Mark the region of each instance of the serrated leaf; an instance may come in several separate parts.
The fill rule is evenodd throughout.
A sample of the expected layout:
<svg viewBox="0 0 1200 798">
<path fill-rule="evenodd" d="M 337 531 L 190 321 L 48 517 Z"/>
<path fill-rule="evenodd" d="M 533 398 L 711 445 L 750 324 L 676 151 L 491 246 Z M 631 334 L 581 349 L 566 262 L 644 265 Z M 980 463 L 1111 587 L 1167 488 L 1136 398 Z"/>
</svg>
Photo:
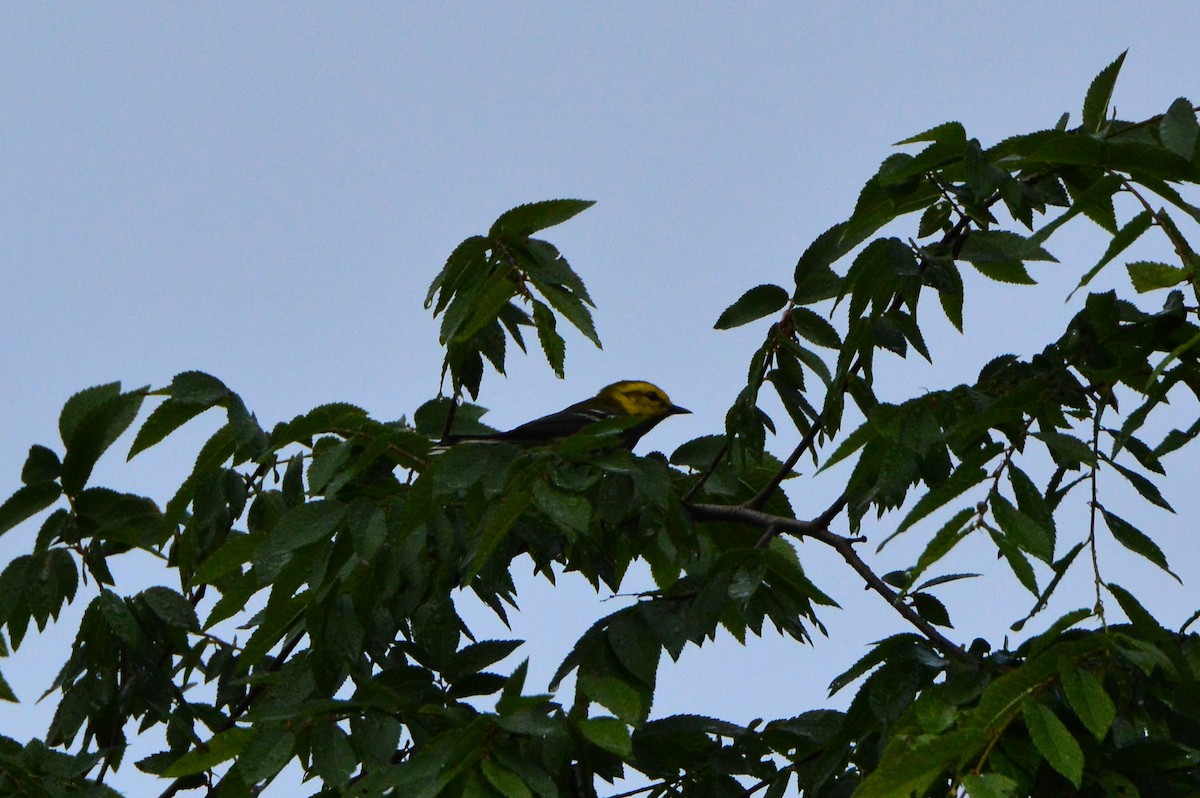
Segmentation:
<svg viewBox="0 0 1200 798">
<path fill-rule="evenodd" d="M 1100 271 L 1153 225 L 1153 215 L 1147 211 L 1143 211 L 1135 216 L 1116 233 L 1112 237 L 1104 254 L 1097 264 L 1086 273 L 1068 296 L 1068 300 L 1077 291 L 1088 284 Z"/>
<path fill-rule="evenodd" d="M 531 280 L 542 296 L 578 330 L 598 348 L 603 348 L 595 327 L 591 313 L 581 299 L 574 294 L 561 287 Z"/>
<path fill-rule="evenodd" d="M 526 237 L 534 233 L 562 223 L 594 205 L 596 201 L 590 201 L 575 199 L 554 199 L 524 204 L 511 209 L 500 215 L 490 229 L 489 236 L 494 239 L 506 235 Z"/>
<path fill-rule="evenodd" d="M 585 738 L 599 748 L 627 759 L 632 755 L 632 741 L 629 729 L 625 723 L 614 717 L 598 717 L 579 721 L 578 728 Z"/>
<path fill-rule="evenodd" d="M 1175 511 L 1153 482 L 1143 475 L 1112 460 L 1105 460 L 1123 476 L 1146 500 L 1155 505 L 1170 512 L 1174 513 Z"/>
<path fill-rule="evenodd" d="M 82 490 L 97 460 L 134 420 L 144 398 L 144 393 L 139 390 L 107 397 L 101 401 L 91 402 L 86 412 L 77 418 L 72 418 L 67 427 L 70 433 L 64 440 L 66 451 L 62 461 L 61 482 L 64 492 L 74 496 Z M 62 414 L 67 416 L 67 407 Z"/>
<path fill-rule="evenodd" d="M 91 411 L 108 401 L 117 398 L 121 392 L 121 382 L 113 382 L 87 388 L 77 392 L 65 402 L 59 417 L 59 428 L 61 440 L 65 443 L 73 436 L 78 425 Z"/>
<path fill-rule="evenodd" d="M 1178 267 L 1159 262 L 1138 261 L 1130 263 L 1126 266 L 1131 281 L 1137 293 L 1144 293 L 1154 290 L 1172 287 L 1188 280 L 1193 276 L 1193 269 Z"/>
<path fill-rule="evenodd" d="M 722 312 L 714 325 L 714 329 L 722 330 L 735 328 L 759 319 L 778 311 L 786 305 L 789 298 L 788 294 L 782 287 L 772 284 L 763 284 L 750 289 Z"/>
<path fill-rule="evenodd" d="M 468 584 L 478 575 L 496 548 L 504 539 L 532 503 L 532 496 L 527 482 L 514 482 L 505 492 L 502 500 L 491 508 L 485 518 L 478 533 L 475 549 L 462 579 L 463 584 Z"/>
<path fill-rule="evenodd" d="M 37 483 L 24 485 L 16 491 L 0 505 L 0 535 L 55 503 L 62 494 L 60 487 L 55 482 L 39 482 Z"/>
<path fill-rule="evenodd" d="M 919 557 L 909 576 L 911 580 L 915 580 L 931 566 L 947 554 L 968 534 L 973 530 L 973 526 L 968 524 L 975 514 L 974 508 L 969 507 L 961 510 L 953 516 L 936 532 Z"/>
<path fill-rule="evenodd" d="M 536 482 L 533 488 L 533 503 L 559 528 L 571 534 L 578 535 L 586 533 L 591 523 L 592 507 L 587 498 L 580 494 L 566 492 L 552 487 L 543 482 Z"/>
<path fill-rule="evenodd" d="M 1068 661 L 1062 664 L 1061 675 L 1064 691 L 1071 708 L 1098 741 L 1102 741 L 1116 718 L 1116 708 L 1100 681 L 1089 671 L 1078 668 Z"/>
<path fill-rule="evenodd" d="M 1160 547 L 1147 535 L 1128 522 L 1112 513 L 1101 509 L 1107 525 L 1114 538 L 1126 548 L 1135 553 L 1147 559 L 1166 572 L 1182 584 L 1182 580 L 1170 568 L 1166 558 Z"/>
<path fill-rule="evenodd" d="M 635 688 L 615 677 L 586 674 L 579 677 L 579 687 L 588 698 L 609 710 L 623 722 L 633 725 L 641 723 L 645 718 L 648 708 L 643 705 L 641 696 Z"/>
<path fill-rule="evenodd" d="M 918 614 L 931 624 L 948 628 L 953 628 L 947 609 L 941 601 L 931 594 L 920 592 L 915 592 L 908 595 Z"/>
<path fill-rule="evenodd" d="M 164 586 L 153 586 L 139 594 L 139 598 L 144 601 L 159 618 L 169 625 L 194 633 L 200 633 L 200 625 L 194 609 L 190 602 L 179 593 Z"/>
<path fill-rule="evenodd" d="M 205 772 L 216 765 L 235 757 L 246 747 L 254 736 L 252 729 L 231 728 L 216 735 L 206 743 L 200 744 L 196 749 L 185 754 L 167 769 L 163 775 L 169 778 L 177 778 Z"/>
<path fill-rule="evenodd" d="M 1035 519 L 1019 510 L 1001 494 L 993 493 L 989 500 L 993 514 L 1006 535 L 1020 548 L 1045 562 L 1050 563 L 1053 557 L 1054 540 L 1050 533 Z"/>
<path fill-rule="evenodd" d="M 523 643 L 519 640 L 485 640 L 467 646 L 455 654 L 452 662 L 447 671 L 456 678 L 463 675 L 476 673 L 506 658 Z"/>
<path fill-rule="evenodd" d="M 52 481 L 58 478 L 61 468 L 61 462 L 57 454 L 46 446 L 36 445 L 31 446 L 21 472 L 21 480 L 25 485 Z"/>
<path fill-rule="evenodd" d="M 19 701 L 11 687 L 1 674 L 0 676 L 0 701 L 5 701 L 13 703 L 19 703 Z"/>
<path fill-rule="evenodd" d="M 1018 546 L 1006 535 L 998 531 L 989 529 L 993 541 L 1019 581 L 1026 589 L 1036 597 L 1040 595 L 1035 574 L 1030 564 Z"/>
<path fill-rule="evenodd" d="M 1027 698 L 1022 704 L 1022 714 L 1034 745 L 1052 767 L 1071 782 L 1077 788 L 1081 785 L 1084 761 L 1084 756 L 1079 744 L 1059 718 L 1048 707 Z"/>
<path fill-rule="evenodd" d="M 958 253 L 958 259 L 971 263 L 981 273 L 994 280 L 1006 283 L 1032 285 L 1036 283 L 1024 266 L 1024 261 L 1047 261 L 1056 262 L 1055 258 L 1038 244 L 1018 234 L 1008 231 L 979 231 L 971 234 L 966 240 Z"/>
<path fill-rule="evenodd" d="M 1085 132 L 1093 133 L 1100 131 L 1105 122 L 1115 83 L 1127 52 L 1122 52 L 1117 59 L 1102 70 L 1093 80 L 1086 94 L 1082 111 L 1082 125 Z"/>
<path fill-rule="evenodd" d="M 948 478 L 936 487 L 923 494 L 901 522 L 896 531 L 880 545 L 880 549 L 889 540 L 905 531 L 930 514 L 987 478 L 987 474 L 975 456 L 960 464 Z"/>
<path fill-rule="evenodd" d="M 481 763 L 481 770 L 488 782 L 505 798 L 532 798 L 533 793 L 517 774 L 504 768 L 490 758 L 485 758 Z"/>
<path fill-rule="evenodd" d="M 254 565 L 265 581 L 273 578 L 288 561 L 294 551 L 317 541 L 331 538 L 346 512 L 346 506 L 326 501 L 314 501 L 292 508 L 279 519 L 266 541 L 255 552 Z"/>
<path fill-rule="evenodd" d="M 538 300 L 534 300 L 533 320 L 541 346 L 549 364 L 558 378 L 564 378 L 565 342 L 556 329 L 556 320 L 552 311 L 544 304 Z"/>
<path fill-rule="evenodd" d="M 796 330 L 800 335 L 818 346 L 835 349 L 839 349 L 842 345 L 842 340 L 836 329 L 827 319 L 808 308 L 798 306 L 792 308 L 791 313 L 792 321 Z"/>
</svg>

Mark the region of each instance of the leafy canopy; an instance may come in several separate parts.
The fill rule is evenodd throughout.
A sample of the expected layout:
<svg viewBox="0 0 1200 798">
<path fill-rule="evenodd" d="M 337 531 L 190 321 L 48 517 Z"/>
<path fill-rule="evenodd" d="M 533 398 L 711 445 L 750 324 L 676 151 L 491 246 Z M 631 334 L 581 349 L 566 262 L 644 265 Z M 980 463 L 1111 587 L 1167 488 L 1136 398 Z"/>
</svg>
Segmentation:
<svg viewBox="0 0 1200 798">
<path fill-rule="evenodd" d="M 0 792 L 25 795 L 113 794 L 104 779 L 117 768 L 135 768 L 169 794 L 253 795 L 292 765 L 323 795 L 538 796 L 614 794 L 635 783 L 645 795 L 782 796 L 789 788 L 808 796 L 1180 796 L 1200 793 L 1200 641 L 1186 627 L 1170 630 L 1098 565 L 1097 550 L 1123 547 L 1177 580 L 1144 510 L 1172 510 L 1162 488 L 1168 459 L 1200 434 L 1199 260 L 1185 231 L 1200 221 L 1200 210 L 1185 197 L 1200 180 L 1196 109 L 1182 98 L 1160 115 L 1130 123 L 1108 113 L 1123 56 L 1099 74 L 1085 95 L 1081 119 L 985 146 L 954 121 L 909 138 L 866 183 L 850 216 L 818 237 L 800 256 L 790 281 L 750 288 L 715 321 L 723 329 L 761 321 L 765 334 L 721 427 L 665 456 L 622 449 L 618 429 L 590 428 L 553 446 L 435 445 L 447 434 L 485 431 L 478 404 L 487 365 L 503 375 L 510 341 L 525 352 L 530 327 L 555 374 L 565 373 L 564 321 L 600 345 L 584 280 L 542 233 L 591 205 L 564 199 L 518 206 L 453 251 L 425 300 L 441 324 L 444 394 L 397 422 L 380 422 L 352 404 L 326 405 L 267 429 L 217 377 L 186 371 L 158 390 L 101 384 L 70 397 L 60 414 L 59 444 L 31 447 L 18 487 L 0 507 L 0 532 L 38 524 L 32 547 L 0 571 L 0 654 L 56 620 L 67 601 L 87 601 L 74 644 L 48 691 L 58 707 L 46 735 L 26 743 L 0 737 Z M 803 644 L 836 604 L 804 570 L 794 539 L 831 547 L 896 616 L 896 630 L 834 681 L 831 690 L 856 689 L 847 711 L 780 705 L 781 717 L 745 726 L 698 715 L 655 716 L 653 702 L 662 659 L 711 642 L 722 627 L 747 646 L 769 626 Z M 922 306 L 962 330 L 969 273 L 1034 292 L 1043 263 L 1080 274 L 1061 333 L 1030 357 L 998 352 L 973 381 L 885 403 L 874 393 L 876 357 L 933 356 L 922 331 Z M 521 640 L 476 639 L 455 608 L 469 590 L 503 620 L 519 608 L 513 566 L 526 559 L 551 582 L 573 571 L 599 590 L 616 592 L 634 561 L 648 563 L 655 584 L 580 636 L 544 693 L 528 686 Z M 946 570 L 945 559 L 967 537 L 985 540 L 1029 594 L 1029 607 L 1011 609 L 1013 632 L 1052 605 L 1065 575 L 1080 570 L 1096 589 L 1094 606 L 1069 611 L 1017 645 L 971 638 L 972 606 L 946 606 L 937 588 L 973 575 Z M 128 457 L 160 444 L 191 419 L 212 412 L 226 419 L 195 455 L 193 471 L 165 503 L 92 484 L 95 463 L 136 424 Z M 840 497 L 823 508 L 781 490 L 802 457 L 847 473 Z M 134 551 L 157 558 L 163 584 L 131 595 L 118 584 L 108 563 Z M 1108 248 L 1094 265 L 1053 247 L 1060 227 L 1090 222 L 1108 235 Z M 865 535 L 886 542 L 903 535 L 913 543 L 910 567 L 878 575 L 862 545 Z M 160 752 L 131 763 L 124 761 L 131 734 L 161 740 Z M 1155 438 L 1167 401 L 1198 420 Z M 1128 271 L 1127 289 L 1087 293 L 1104 268 Z M 1126 482 L 1146 507 L 1115 506 L 1109 485 Z M 782 461 L 766 450 L 767 432 L 793 447 Z M 785 413 L 773 420 L 762 407 L 767 392 Z M 1059 523 L 1082 507 L 1087 525 Z M 1134 243 L 1151 256 L 1122 261 Z M 0 699 L 16 700 L 1 678 Z"/>
</svg>

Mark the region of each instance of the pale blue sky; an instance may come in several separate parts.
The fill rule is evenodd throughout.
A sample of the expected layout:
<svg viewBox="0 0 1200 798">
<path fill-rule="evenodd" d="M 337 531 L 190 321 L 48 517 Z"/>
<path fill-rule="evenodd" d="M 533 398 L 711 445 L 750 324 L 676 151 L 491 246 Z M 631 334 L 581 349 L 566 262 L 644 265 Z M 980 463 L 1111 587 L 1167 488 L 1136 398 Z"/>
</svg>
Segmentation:
<svg viewBox="0 0 1200 798">
<path fill-rule="evenodd" d="M 923 3 L 873 4 L 272 4 L 9 4 L 0 9 L 0 356 L 0 494 L 13 490 L 29 443 L 56 443 L 56 414 L 71 392 L 99 382 L 163 385 L 179 370 L 205 369 L 233 387 L 267 426 L 327 401 L 350 401 L 387 420 L 411 412 L 438 388 L 436 326 L 422 306 L 426 287 L 454 245 L 518 203 L 560 197 L 596 199 L 596 207 L 548 234 L 586 280 L 595 299 L 603 352 L 570 337 L 566 381 L 556 381 L 538 354 L 512 362 L 508 381 L 488 374 L 481 399 L 501 427 L 556 409 L 618 378 L 650 378 L 696 414 L 668 421 L 642 445 L 664 449 L 719 428 L 762 327 L 717 334 L 710 328 L 722 308 L 749 286 L 768 281 L 786 285 L 807 241 L 849 213 L 858 190 L 897 140 L 953 118 L 986 144 L 1077 114 L 1089 80 L 1124 49 L 1130 50 L 1115 97 L 1121 117 L 1139 118 L 1163 111 L 1177 95 L 1200 99 L 1200 18 L 1193 3 Z M 689 709 L 741 721 L 799 711 L 821 702 L 828 679 L 863 653 L 865 642 L 906 628 L 837 562 L 810 542 L 800 549 L 816 580 L 848 609 L 823 616 L 834 637 L 804 649 L 769 636 L 742 648 L 726 639 L 662 670 L 658 714 Z M 888 399 L 969 379 L 999 349 L 1028 354 L 1066 323 L 1065 293 L 1103 246 L 1085 236 L 1051 243 L 1062 265 L 1038 267 L 1052 288 L 1035 294 L 972 283 L 965 340 L 934 323 L 929 331 L 937 367 L 901 360 L 881 378 Z M 582 628 L 615 607 L 567 579 L 559 591 L 530 587 L 515 635 L 536 637 L 534 678 L 545 680 Z M 32 707 L 62 658 L 60 635 L 46 634 L 0 665 L 25 704 L 0 707 L 0 732 L 23 739 L 44 730 L 48 707 Z M 114 450 L 97 479 L 163 499 L 186 473 L 204 422 L 125 467 Z M 1189 522 L 1158 515 L 1178 572 L 1187 573 Z M 828 480 L 789 487 L 800 515 L 823 508 L 836 485 Z M 996 635 L 1028 599 L 1006 591 L 980 632 Z M 1194 585 L 1161 593 L 1159 609 L 1185 618 L 1198 602 Z M 32 526 L 0 538 L 0 563 L 31 545 Z M 1156 578 L 1152 569 L 1113 555 L 1123 578 Z M 950 587 L 943 598 L 980 607 L 979 588 Z M 881 561 L 881 570 L 911 561 L 918 538 Z M 964 608 L 956 614 L 964 640 L 977 633 Z M 115 783 L 142 795 L 128 764 Z M 1173 473 L 1186 479 L 1196 458 L 1177 459 Z M 1188 490 L 1177 482 L 1169 497 L 1186 508 Z"/>
</svg>

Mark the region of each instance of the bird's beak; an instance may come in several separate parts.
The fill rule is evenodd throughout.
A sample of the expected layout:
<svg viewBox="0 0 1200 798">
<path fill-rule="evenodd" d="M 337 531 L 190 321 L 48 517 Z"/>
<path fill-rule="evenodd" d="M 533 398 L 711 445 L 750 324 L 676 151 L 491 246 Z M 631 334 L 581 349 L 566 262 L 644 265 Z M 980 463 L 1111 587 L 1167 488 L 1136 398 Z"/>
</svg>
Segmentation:
<svg viewBox="0 0 1200 798">
<path fill-rule="evenodd" d="M 672 405 L 668 408 L 667 415 L 682 414 L 691 414 L 692 411 L 684 408 L 677 405 Z"/>
</svg>

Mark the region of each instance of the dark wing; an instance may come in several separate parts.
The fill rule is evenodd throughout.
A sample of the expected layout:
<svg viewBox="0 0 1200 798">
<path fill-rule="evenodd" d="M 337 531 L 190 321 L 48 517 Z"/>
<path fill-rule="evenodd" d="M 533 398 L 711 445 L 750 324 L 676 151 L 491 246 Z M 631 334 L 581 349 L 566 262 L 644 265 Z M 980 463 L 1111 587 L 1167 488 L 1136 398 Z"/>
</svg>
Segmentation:
<svg viewBox="0 0 1200 798">
<path fill-rule="evenodd" d="M 494 440 L 501 440 L 516 443 L 547 443 L 567 437 L 595 422 L 613 417 L 613 413 L 595 407 L 591 399 L 576 404 L 557 412 L 523 424 L 513 429 L 489 437 Z"/>
</svg>

